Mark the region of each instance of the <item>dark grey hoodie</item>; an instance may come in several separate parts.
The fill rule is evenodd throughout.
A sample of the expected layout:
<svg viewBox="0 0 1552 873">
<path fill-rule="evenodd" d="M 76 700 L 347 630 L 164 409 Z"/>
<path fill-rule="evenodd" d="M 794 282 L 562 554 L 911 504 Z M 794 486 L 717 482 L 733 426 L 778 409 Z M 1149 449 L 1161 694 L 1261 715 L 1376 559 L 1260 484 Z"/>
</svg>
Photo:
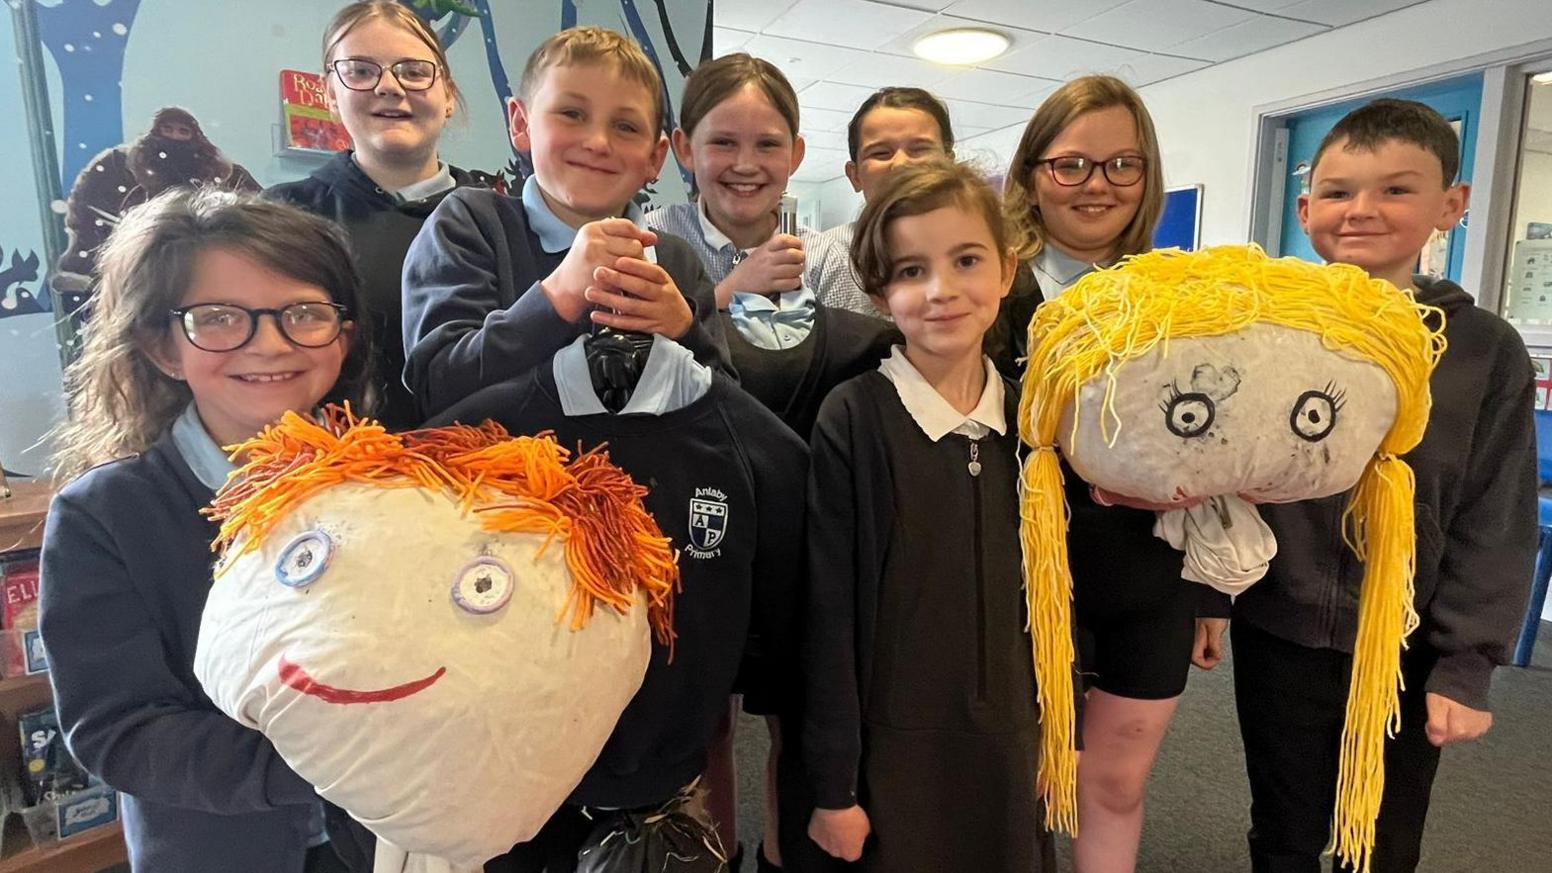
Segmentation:
<svg viewBox="0 0 1552 873">
<path fill-rule="evenodd" d="M 1424 688 L 1476 709 L 1487 710 L 1491 670 L 1508 660 L 1525 606 L 1538 544 L 1536 442 L 1532 407 L 1534 384 L 1530 360 L 1520 336 L 1509 324 L 1481 308 L 1455 283 L 1415 276 L 1418 300 L 1444 309 L 1447 349 L 1431 378 L 1432 410 L 1423 441 L 1405 457 L 1416 474 L 1416 607 L 1422 623 L 1409 642 L 1436 650 L 1440 657 Z M 1233 618 L 1300 645 L 1351 652 L 1356 633 L 1358 593 L 1363 567 L 1343 541 L 1341 523 L 1346 494 L 1326 499 L 1260 507 L 1279 544 L 1267 576 L 1235 600 Z"/>
</svg>

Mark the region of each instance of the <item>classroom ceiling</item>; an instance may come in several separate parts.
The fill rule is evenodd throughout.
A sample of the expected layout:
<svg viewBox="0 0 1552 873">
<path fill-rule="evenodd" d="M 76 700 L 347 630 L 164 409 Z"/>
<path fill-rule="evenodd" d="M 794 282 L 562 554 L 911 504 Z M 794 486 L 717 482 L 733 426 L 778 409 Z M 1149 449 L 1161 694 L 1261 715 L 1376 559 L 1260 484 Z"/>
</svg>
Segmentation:
<svg viewBox="0 0 1552 873">
<path fill-rule="evenodd" d="M 1140 87 L 1406 7 L 1422 0 L 1044 0 L 714 0 L 714 53 L 745 51 L 776 63 L 798 88 L 808 155 L 794 180 L 824 181 L 840 176 L 847 157 L 845 127 L 857 105 L 875 89 L 888 84 L 926 87 L 947 101 L 960 140 L 1025 123 L 1035 107 L 1066 78 L 1090 72 L 1111 72 Z M 925 34 L 956 27 L 987 27 L 1008 35 L 1012 44 L 1005 54 L 973 67 L 946 67 L 914 57 L 911 44 Z"/>
</svg>

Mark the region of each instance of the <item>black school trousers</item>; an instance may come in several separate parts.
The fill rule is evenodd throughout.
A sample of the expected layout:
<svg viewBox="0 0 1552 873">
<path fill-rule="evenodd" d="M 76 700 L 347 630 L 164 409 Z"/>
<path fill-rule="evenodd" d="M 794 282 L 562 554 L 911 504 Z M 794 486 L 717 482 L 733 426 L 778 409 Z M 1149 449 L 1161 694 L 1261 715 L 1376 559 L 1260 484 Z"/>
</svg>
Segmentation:
<svg viewBox="0 0 1552 873">
<path fill-rule="evenodd" d="M 1249 844 L 1253 873 L 1316 873 L 1323 869 L 1321 854 L 1329 842 L 1335 799 L 1340 747 L 1352 661 L 1350 654 L 1298 645 L 1236 620 L 1231 626 L 1235 695 L 1252 798 Z M 1422 835 L 1440 750 L 1427 741 L 1425 684 L 1436 658 L 1414 635 L 1411 648 L 1402 655 L 1406 689 L 1401 694 L 1402 730 L 1386 743 L 1384 788 L 1370 873 L 1411 873 L 1418 865 Z"/>
</svg>

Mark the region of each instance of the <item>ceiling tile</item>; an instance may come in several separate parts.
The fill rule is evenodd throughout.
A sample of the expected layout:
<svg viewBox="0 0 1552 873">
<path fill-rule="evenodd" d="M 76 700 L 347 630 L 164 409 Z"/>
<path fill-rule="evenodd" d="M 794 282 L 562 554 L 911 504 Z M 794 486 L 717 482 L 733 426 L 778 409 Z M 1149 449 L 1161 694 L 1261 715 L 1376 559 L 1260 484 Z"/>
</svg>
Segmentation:
<svg viewBox="0 0 1552 873">
<path fill-rule="evenodd" d="M 1272 13 L 1304 1 L 1305 0 L 1233 0 L 1232 5 L 1260 12 Z"/>
<path fill-rule="evenodd" d="M 1169 48 L 1171 54 L 1200 58 L 1215 62 L 1220 62 L 1264 50 L 1328 30 L 1325 25 L 1268 16 L 1257 16 L 1249 20 L 1214 33 L 1181 43 Z"/>
<path fill-rule="evenodd" d="M 1342 26 L 1417 4 L 1424 0 L 1307 0 L 1276 10 L 1279 15 L 1336 26 Z"/>
<path fill-rule="evenodd" d="M 801 39 L 822 34 L 826 42 L 856 48 L 871 49 L 878 48 L 903 33 L 921 24 L 931 16 L 929 12 L 857 0 L 801 0 L 777 19 L 764 27 L 763 32 L 770 35 Z"/>
<path fill-rule="evenodd" d="M 1173 45 L 1249 20 L 1255 13 L 1203 0 L 1133 0 L 1120 6 L 1063 30 L 1062 34 L 1152 51 L 1159 51 Z"/>
<path fill-rule="evenodd" d="M 844 175 L 844 167 L 848 158 L 846 150 L 839 150 L 808 148 L 804 161 L 791 177 L 794 181 L 824 181 Z"/>
<path fill-rule="evenodd" d="M 842 111 L 802 107 L 800 113 L 802 127 L 804 132 L 810 131 L 829 132 L 844 131 L 852 118 L 854 111 Z"/>
<path fill-rule="evenodd" d="M 713 27 L 713 56 L 718 57 L 738 51 L 755 35 L 751 32 L 720 27 Z"/>
<path fill-rule="evenodd" d="M 1164 55 L 1149 55 L 1141 59 L 1125 64 L 1116 71 L 1119 76 L 1135 87 L 1139 87 L 1210 66 L 1211 62 Z"/>
<path fill-rule="evenodd" d="M 968 129 L 975 128 L 991 129 L 1027 122 L 1033 112 L 1034 107 L 1024 108 L 991 105 L 961 100 L 949 102 L 950 114 L 956 130 L 964 129 L 959 136 L 971 136 Z"/>
<path fill-rule="evenodd" d="M 984 66 L 1004 71 L 1065 81 L 1079 75 L 1098 72 L 1113 72 L 1129 63 L 1135 63 L 1146 57 L 1147 53 L 1126 48 L 1059 36 L 1049 36 L 1024 48 L 987 62 Z"/>
<path fill-rule="evenodd" d="M 824 109 L 852 112 L 877 89 L 870 86 L 852 85 L 835 82 L 822 81 L 803 89 L 799 94 L 800 105 L 806 109 L 810 107 Z"/>
<path fill-rule="evenodd" d="M 891 5 L 902 6 L 932 12 L 941 12 L 958 0 L 886 0 Z M 1290 2 L 1297 2 L 1297 0 L 1290 0 Z"/>
<path fill-rule="evenodd" d="M 849 147 L 846 133 L 844 129 L 836 131 L 822 131 L 815 129 L 806 129 L 803 134 L 806 144 L 806 148 L 810 153 L 815 150 L 847 152 Z M 802 111 L 805 115 L 809 110 L 803 107 Z M 805 163 L 809 160 L 805 156 Z"/>
<path fill-rule="evenodd" d="M 934 64 L 918 58 L 879 53 L 864 56 L 825 77 L 848 84 L 878 87 L 894 85 L 901 86 L 914 86 L 930 89 L 938 83 L 944 81 L 960 69 Z"/>
<path fill-rule="evenodd" d="M 798 0 L 717 0 L 713 5 L 713 18 L 715 26 L 751 31 L 759 31 L 767 25 L 778 18 Z"/>
<path fill-rule="evenodd" d="M 771 36 L 759 35 L 752 38 L 743 46 L 743 50 L 772 62 L 790 78 L 822 80 L 840 68 L 871 57 L 868 53 L 854 49 L 811 42 L 794 40 Z"/>
<path fill-rule="evenodd" d="M 971 69 L 956 73 L 934 86 L 934 93 L 945 99 L 962 99 L 1008 106 L 1024 106 L 1033 105 L 1061 83 L 1057 81 L 985 69 Z"/>
<path fill-rule="evenodd" d="M 955 16 L 1047 32 L 1055 32 L 1120 5 L 1127 0 L 1083 0 L 1079 3 L 1072 0 L 961 0 L 943 11 Z"/>
</svg>

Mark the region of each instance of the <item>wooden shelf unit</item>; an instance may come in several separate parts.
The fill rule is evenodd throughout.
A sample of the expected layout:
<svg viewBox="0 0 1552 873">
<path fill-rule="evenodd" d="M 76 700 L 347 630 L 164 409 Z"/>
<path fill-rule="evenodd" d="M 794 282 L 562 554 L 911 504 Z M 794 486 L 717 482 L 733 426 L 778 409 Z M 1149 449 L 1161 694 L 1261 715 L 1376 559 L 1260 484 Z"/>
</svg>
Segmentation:
<svg viewBox="0 0 1552 873">
<path fill-rule="evenodd" d="M 43 847 L 32 846 L 0 858 L 0 873 L 94 873 L 127 864 L 127 852 L 119 822 Z M 53 490 L 49 483 L 11 480 L 12 497 L 0 499 L 0 553 L 36 549 L 41 545 L 43 525 Z M 0 762 L 20 762 L 20 739 L 16 726 L 18 714 L 47 706 L 52 700 L 48 675 L 38 675 L 0 679 Z M 19 816 L 11 816 L 4 842 L 7 847 L 29 839 Z"/>
</svg>

